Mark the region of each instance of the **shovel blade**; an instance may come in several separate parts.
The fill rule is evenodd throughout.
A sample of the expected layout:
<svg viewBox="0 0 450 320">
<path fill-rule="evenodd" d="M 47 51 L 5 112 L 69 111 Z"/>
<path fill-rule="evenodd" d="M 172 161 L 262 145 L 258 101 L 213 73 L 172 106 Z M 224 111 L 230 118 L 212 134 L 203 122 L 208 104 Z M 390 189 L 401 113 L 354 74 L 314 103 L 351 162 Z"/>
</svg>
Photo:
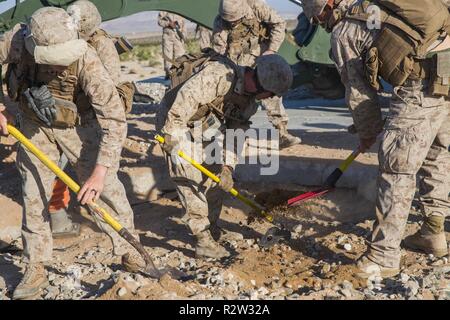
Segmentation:
<svg viewBox="0 0 450 320">
<path fill-rule="evenodd" d="M 266 233 L 266 234 L 262 236 L 259 242 L 260 247 L 268 248 L 283 241 L 289 241 L 291 237 L 291 233 L 288 230 L 282 229 L 278 227 L 271 227 Z"/>
<path fill-rule="evenodd" d="M 295 204 L 306 201 L 310 199 L 318 197 L 333 190 L 332 188 L 324 188 L 313 191 L 307 192 L 305 193 L 295 197 L 288 200 L 288 204 L 289 206 L 293 206 Z"/>
</svg>

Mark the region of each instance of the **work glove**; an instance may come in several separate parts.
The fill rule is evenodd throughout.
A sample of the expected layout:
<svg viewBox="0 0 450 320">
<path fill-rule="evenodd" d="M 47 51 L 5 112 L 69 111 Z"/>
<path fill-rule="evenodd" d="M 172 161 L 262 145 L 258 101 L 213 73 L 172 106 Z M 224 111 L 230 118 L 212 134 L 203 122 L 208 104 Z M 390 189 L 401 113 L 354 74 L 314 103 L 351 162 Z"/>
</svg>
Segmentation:
<svg viewBox="0 0 450 320">
<path fill-rule="evenodd" d="M 218 184 L 220 188 L 226 192 L 230 192 L 234 185 L 233 176 L 232 178 L 233 173 L 233 169 L 231 167 L 224 165 L 219 175 L 220 181 Z"/>
<path fill-rule="evenodd" d="M 24 94 L 28 102 L 28 106 L 35 112 L 38 118 L 50 127 L 56 117 L 55 99 L 45 84 L 40 87 L 33 87 L 26 90 Z"/>
<path fill-rule="evenodd" d="M 173 136 L 169 134 L 165 134 L 164 137 L 164 142 L 162 145 L 162 149 L 169 154 L 172 154 L 173 151 L 178 149 L 179 147 L 179 143 L 178 139 Z"/>
</svg>

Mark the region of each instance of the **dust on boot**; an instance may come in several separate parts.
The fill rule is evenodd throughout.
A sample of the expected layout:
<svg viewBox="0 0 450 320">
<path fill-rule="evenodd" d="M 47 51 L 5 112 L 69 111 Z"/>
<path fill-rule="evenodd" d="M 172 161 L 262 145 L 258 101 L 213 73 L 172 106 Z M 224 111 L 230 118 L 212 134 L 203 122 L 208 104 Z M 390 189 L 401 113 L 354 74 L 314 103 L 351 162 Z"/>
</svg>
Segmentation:
<svg viewBox="0 0 450 320">
<path fill-rule="evenodd" d="M 287 125 L 286 123 L 282 123 L 278 126 L 279 134 L 279 148 L 282 149 L 290 147 L 301 143 L 303 141 L 298 137 L 296 137 L 290 134 L 287 129 Z"/>
<path fill-rule="evenodd" d="M 213 239 L 209 230 L 207 230 L 197 235 L 196 256 L 198 258 L 206 258 L 221 259 L 230 256 L 230 253 Z"/>
<path fill-rule="evenodd" d="M 141 256 L 136 252 L 132 252 L 134 253 L 127 253 L 123 255 L 122 256 L 121 261 L 122 265 L 127 272 L 133 273 L 137 273 L 145 269 L 145 262 Z"/>
<path fill-rule="evenodd" d="M 70 199 L 70 195 L 68 187 L 59 179 L 56 179 L 54 184 L 53 191 L 49 206 L 50 219 L 52 232 L 52 236 L 55 238 L 78 237 L 80 233 L 80 224 L 72 222 L 67 210 L 69 205 Z"/>
<path fill-rule="evenodd" d="M 13 295 L 13 299 L 26 299 L 31 298 L 38 294 L 40 290 L 49 286 L 48 278 L 47 277 L 43 263 L 31 263 L 27 265 L 25 273 L 21 281 L 14 291 Z"/>
<path fill-rule="evenodd" d="M 400 273 L 400 269 L 398 268 L 385 267 L 372 260 L 365 255 L 363 255 L 356 263 L 358 270 L 356 274 L 359 278 L 366 279 L 372 276 L 375 276 L 383 278 L 390 278 L 395 276 Z"/>
<path fill-rule="evenodd" d="M 448 251 L 446 238 L 445 234 L 444 227 L 445 218 L 441 216 L 431 216 L 425 218 L 421 229 L 414 234 L 404 239 L 404 246 L 407 248 L 420 251 L 428 254 L 432 254 L 437 257 L 443 257 L 448 255 Z"/>
</svg>

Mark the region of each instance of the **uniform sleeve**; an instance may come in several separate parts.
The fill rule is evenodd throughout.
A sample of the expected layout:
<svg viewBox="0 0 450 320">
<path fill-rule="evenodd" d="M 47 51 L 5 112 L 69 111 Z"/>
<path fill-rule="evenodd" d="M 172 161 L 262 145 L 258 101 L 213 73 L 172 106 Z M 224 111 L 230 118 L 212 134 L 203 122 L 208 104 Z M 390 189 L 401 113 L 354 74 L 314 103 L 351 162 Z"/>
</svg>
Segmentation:
<svg viewBox="0 0 450 320">
<path fill-rule="evenodd" d="M 185 19 L 181 16 L 175 15 L 174 18 L 175 16 L 175 21 L 178 22 L 179 27 L 181 32 L 182 32 L 185 36 L 187 31 L 186 28 Z"/>
<path fill-rule="evenodd" d="M 102 135 L 99 147 L 99 151 L 97 159 L 97 163 L 106 167 L 111 167 L 119 162 L 122 148 L 127 132 L 127 126 L 125 112 L 114 83 L 95 52 L 94 48 L 89 47 L 87 52 L 82 59 L 82 63 L 79 76 L 80 84 L 82 89 L 88 97 L 96 115 L 101 129 Z"/>
<path fill-rule="evenodd" d="M 186 128 L 188 122 L 197 111 L 199 107 L 211 102 L 220 96 L 224 96 L 230 90 L 234 77 L 233 69 L 219 62 L 212 62 L 201 71 L 189 79 L 179 90 L 173 103 L 169 108 L 166 121 L 163 130 L 164 133 L 170 134 Z"/>
<path fill-rule="evenodd" d="M 116 86 L 120 83 L 120 59 L 116 48 L 112 39 L 108 37 L 102 37 L 98 42 L 97 48 L 97 53 L 105 68 L 109 74 Z"/>
<path fill-rule="evenodd" d="M 22 28 L 20 24 L 16 24 L 12 30 L 7 32 L 2 36 L 0 38 L 0 64 L 17 63 L 19 62 L 22 56 L 23 50 L 25 50 L 24 43 L 24 38 L 22 32 L 21 33 Z"/>
<path fill-rule="evenodd" d="M 260 0 L 253 0 L 253 10 L 258 20 L 264 22 L 269 26 L 270 30 L 270 41 L 268 50 L 272 51 L 277 52 L 281 46 L 285 38 L 286 23 L 284 19 L 273 9 L 264 2 Z"/>
<path fill-rule="evenodd" d="M 158 19 L 158 25 L 163 28 L 169 27 L 169 24 L 170 22 L 168 18 L 168 14 L 165 12 L 159 12 Z"/>
<path fill-rule="evenodd" d="M 365 75 L 365 71 L 362 57 L 359 49 L 354 46 L 357 42 L 348 38 L 358 38 L 358 32 L 339 32 L 339 30 L 334 30 L 332 36 L 332 54 L 338 70 L 341 76 L 341 80 L 344 85 L 346 90 L 345 95 L 346 103 L 352 113 L 353 121 L 358 133 L 361 138 L 372 138 L 377 136 L 382 130 L 382 116 L 379 104 L 377 91 L 371 87 Z"/>
<path fill-rule="evenodd" d="M 228 33 L 226 29 L 224 28 L 222 20 L 219 15 L 215 19 L 213 28 L 212 43 L 212 48 L 218 53 L 223 55 L 226 54 Z"/>
</svg>

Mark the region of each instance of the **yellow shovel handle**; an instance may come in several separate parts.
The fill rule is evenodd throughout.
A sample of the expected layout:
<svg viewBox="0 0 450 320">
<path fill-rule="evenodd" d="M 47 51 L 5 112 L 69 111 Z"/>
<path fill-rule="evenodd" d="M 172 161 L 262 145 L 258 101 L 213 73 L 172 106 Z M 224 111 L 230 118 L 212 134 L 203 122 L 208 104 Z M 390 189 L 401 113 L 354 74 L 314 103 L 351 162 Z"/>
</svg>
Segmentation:
<svg viewBox="0 0 450 320">
<path fill-rule="evenodd" d="M 234 188 L 233 188 L 228 192 L 238 199 L 249 206 L 254 209 L 265 218 L 268 222 L 273 222 L 273 216 L 269 214 L 258 204 L 242 195 Z M 182 158 L 188 162 L 193 166 L 200 171 L 209 178 L 218 184 L 220 182 L 220 178 L 196 161 L 184 153 L 183 151 L 179 150 L 177 155 Z M 159 143 L 163 144 L 165 140 L 162 136 L 156 134 L 155 138 Z"/>
<path fill-rule="evenodd" d="M 73 192 L 78 193 L 80 189 L 80 186 L 41 151 L 18 130 L 12 125 L 7 125 L 7 128 L 10 134 L 18 140 L 24 146 L 31 152 L 62 181 L 70 188 Z M 120 232 L 123 228 L 107 211 L 94 202 L 91 202 L 87 204 L 91 208 L 96 212 L 103 218 L 105 222 L 109 224 L 115 231 Z"/>
<path fill-rule="evenodd" d="M 359 148 L 354 151 L 353 151 L 351 155 L 346 158 L 341 164 L 339 167 L 339 169 L 342 171 L 340 172 L 345 172 L 353 161 L 357 158 L 360 153 L 360 152 Z"/>
</svg>

